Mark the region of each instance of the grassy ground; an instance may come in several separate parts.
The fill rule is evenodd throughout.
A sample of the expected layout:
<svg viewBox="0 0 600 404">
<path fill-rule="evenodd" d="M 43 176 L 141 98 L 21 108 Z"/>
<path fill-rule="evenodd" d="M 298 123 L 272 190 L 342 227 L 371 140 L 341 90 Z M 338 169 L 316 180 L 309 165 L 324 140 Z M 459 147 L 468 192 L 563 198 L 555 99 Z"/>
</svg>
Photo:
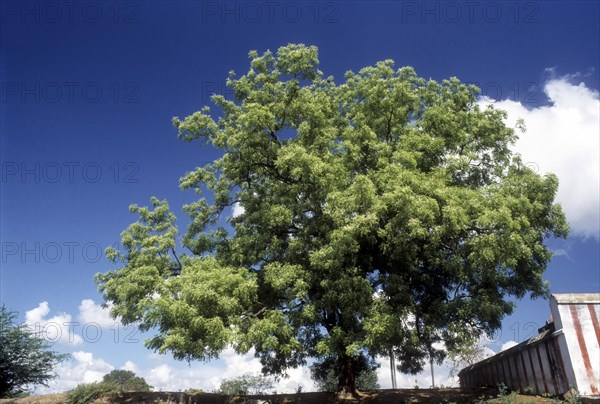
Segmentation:
<svg viewBox="0 0 600 404">
<path fill-rule="evenodd" d="M 455 388 L 451 389 L 411 389 L 383 390 L 362 393 L 359 398 L 352 400 L 344 400 L 343 403 L 419 404 L 482 403 L 509 404 L 521 404 L 556 403 L 560 401 L 542 397 L 523 395 L 519 395 L 515 393 L 500 395 L 497 390 L 488 388 L 468 390 Z M 221 403 L 274 404 L 294 403 L 311 404 L 325 404 L 341 402 L 329 393 L 310 393 L 231 397 L 218 394 L 204 393 L 192 394 L 169 392 L 149 392 L 147 393 L 123 393 L 111 399 L 105 397 L 92 402 L 96 404 L 127 403 L 132 404 L 204 404 Z M 65 402 L 66 394 L 55 394 L 43 396 L 35 396 L 14 400 L 0 400 L 0 404 L 61 404 Z"/>
</svg>

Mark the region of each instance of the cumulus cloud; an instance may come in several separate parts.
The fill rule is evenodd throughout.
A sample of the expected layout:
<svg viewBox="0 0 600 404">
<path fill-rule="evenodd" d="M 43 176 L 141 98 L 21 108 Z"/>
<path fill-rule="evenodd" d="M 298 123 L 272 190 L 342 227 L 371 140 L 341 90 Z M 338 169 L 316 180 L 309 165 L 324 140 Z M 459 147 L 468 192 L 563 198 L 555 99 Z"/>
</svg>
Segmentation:
<svg viewBox="0 0 600 404">
<path fill-rule="evenodd" d="M 101 358 L 94 358 L 93 353 L 84 351 L 76 351 L 71 354 L 71 360 L 63 362 L 56 366 L 54 370 L 58 377 L 49 382 L 48 387 L 38 387 L 35 391 L 36 394 L 48 394 L 66 391 L 75 388 L 78 384 L 85 383 L 91 383 L 100 381 L 105 374 L 113 370 L 115 368 Z"/>
<path fill-rule="evenodd" d="M 226 368 L 221 377 L 216 377 L 211 380 L 212 385 L 216 388 L 220 385 L 221 379 L 228 379 L 238 377 L 247 374 L 260 374 L 262 367 L 258 358 L 254 357 L 254 350 L 252 350 L 245 355 L 237 355 L 233 349 L 229 348 L 221 354 L 220 358 L 224 361 Z M 315 390 L 315 386 L 310 376 L 310 369 L 306 366 L 287 370 L 287 377 L 279 379 L 273 386 L 273 391 L 291 393 L 296 391 L 300 385 L 303 391 L 311 391 Z"/>
<path fill-rule="evenodd" d="M 145 378 L 148 383 L 153 386 L 155 391 L 182 391 L 191 388 L 199 388 L 209 392 L 218 389 L 221 380 L 225 378 L 223 368 L 215 366 L 212 364 L 193 364 L 189 367 L 183 369 L 167 363 L 163 363 L 154 367 L 149 370 L 139 372 L 138 374 Z"/>
<path fill-rule="evenodd" d="M 180 391 L 190 388 L 200 388 L 206 391 L 217 391 L 223 379 L 230 379 L 249 374 L 254 375 L 261 374 L 261 364 L 252 351 L 244 355 L 239 355 L 231 348 L 227 348 L 220 356 L 220 360 L 203 364 L 193 364 L 189 367 L 182 369 L 170 363 L 164 363 L 154 366 L 148 371 L 136 372 L 147 380 L 156 390 L 169 391 Z M 273 388 L 268 393 L 273 391 L 291 393 L 296 392 L 300 385 L 303 391 L 315 391 L 314 383 L 310 377 L 310 369 L 306 366 L 294 369 L 288 369 L 286 378 L 281 378 L 273 384 Z"/>
<path fill-rule="evenodd" d="M 165 363 L 154 367 L 146 371 L 142 371 L 137 374 L 143 377 L 153 387 L 155 391 L 182 391 L 189 388 L 200 388 L 206 391 L 212 391 L 212 386 L 206 378 L 212 375 L 209 369 L 212 366 L 205 364 L 198 366 L 193 365 L 186 369 L 179 369 Z"/>
<path fill-rule="evenodd" d="M 89 324 L 93 323 L 98 325 L 99 327 L 104 328 L 114 327 L 114 326 L 118 325 L 118 320 L 112 319 L 109 315 L 109 308 L 104 308 L 100 305 L 95 303 L 92 299 L 85 299 L 81 301 L 79 308 L 79 320 L 84 324 Z"/>
<path fill-rule="evenodd" d="M 574 83 L 577 75 L 550 78 L 543 86 L 551 105 L 528 108 L 520 102 L 506 99 L 494 102 L 495 106 L 508 112 L 507 125 L 514 127 L 518 118 L 524 119 L 527 130 L 519 139 L 514 148 L 532 168 L 539 170 L 540 174 L 553 173 L 557 175 L 560 182 L 557 199 L 562 205 L 572 229 L 573 235 L 585 238 L 591 237 L 600 238 L 600 207 L 599 202 L 600 188 L 600 155 L 600 103 L 598 91 L 589 88 L 583 83 Z M 482 99 L 480 103 L 485 106 L 494 100 Z"/>
<path fill-rule="evenodd" d="M 170 366 L 166 364 L 162 364 L 150 370 L 150 374 L 148 378 L 149 383 L 154 386 L 169 386 L 173 380 L 174 374 L 173 370 Z"/>
<path fill-rule="evenodd" d="M 190 388 L 198 388 L 208 391 L 213 391 L 218 389 L 223 379 L 236 377 L 248 373 L 254 374 L 260 372 L 260 363 L 251 355 L 237 355 L 233 349 L 229 348 L 221 353 L 220 360 L 206 363 L 193 362 L 189 367 L 182 369 L 166 355 L 160 355 L 156 353 L 149 354 L 147 358 L 153 362 L 160 362 L 149 369 L 142 369 L 139 373 L 157 391 L 181 391 Z"/>
<path fill-rule="evenodd" d="M 253 350 L 244 355 L 237 354 L 231 347 L 221 353 L 219 361 L 204 363 L 197 362 L 186 368 L 181 368 L 180 363 L 172 360 L 169 355 L 160 355 L 153 353 L 148 355 L 146 366 L 137 364 L 130 360 L 125 360 L 120 368 L 126 370 L 130 370 L 142 377 L 157 391 L 182 391 L 189 388 L 200 388 L 206 391 L 216 391 L 224 379 L 234 378 L 247 374 L 260 374 L 262 367 Z M 48 387 L 35 389 L 37 394 L 46 394 L 70 390 L 79 384 L 100 381 L 104 375 L 117 367 L 99 358 L 95 358 L 94 353 L 80 350 L 72 353 L 72 360 L 60 364 L 55 368 L 58 378 L 53 380 Z M 310 376 L 310 370 L 308 365 L 294 369 L 287 369 L 288 377 L 277 380 L 270 392 L 293 393 L 301 386 L 303 391 L 315 391 L 316 387 Z M 26 317 L 27 324 L 42 324 L 68 322 L 71 317 L 66 313 L 46 320 L 50 310 L 47 302 L 42 302 L 38 307 L 27 312 Z M 427 365 L 425 371 L 417 375 L 407 375 L 396 372 L 397 388 L 412 388 L 416 386 L 427 389 L 431 384 L 431 374 Z M 106 312 L 91 300 L 87 299 L 80 304 L 80 319 L 106 325 L 101 321 Z M 434 370 L 436 386 L 458 386 L 458 378 L 450 375 L 452 367 L 448 361 L 440 365 L 435 365 Z M 382 388 L 391 388 L 389 358 L 379 356 L 377 360 L 381 365 L 377 371 L 378 380 Z M 509 341 L 502 346 L 502 350 L 514 345 L 515 341 Z M 488 347 L 489 355 L 495 354 Z M 443 350 L 443 344 L 436 347 Z M 76 335 L 69 338 L 75 339 Z"/>
<path fill-rule="evenodd" d="M 108 373 L 115 368 L 100 358 L 96 359 L 91 352 L 78 351 L 71 354 L 75 360 L 75 364 L 65 366 L 63 369 L 63 374 L 60 376 L 71 376 L 69 379 L 77 379 L 78 382 L 89 383 L 100 381 L 105 374 Z M 72 376 L 79 376 L 74 378 Z"/>
<path fill-rule="evenodd" d="M 71 345 L 78 345 L 83 343 L 81 336 L 77 335 L 73 332 L 77 324 L 72 319 L 71 315 L 66 313 L 61 313 L 50 318 L 45 318 L 50 312 L 50 308 L 47 301 L 40 303 L 37 307 L 26 312 L 25 317 L 25 322 L 33 332 L 37 333 L 40 337 L 50 343 L 59 343 Z"/>
<path fill-rule="evenodd" d="M 232 348 L 228 348 L 221 353 L 220 358 L 225 363 L 226 369 L 223 374 L 224 378 L 234 378 L 249 373 L 254 374 L 260 372 L 262 368 L 259 359 L 254 356 L 254 349 L 244 355 L 237 354 Z"/>
<path fill-rule="evenodd" d="M 291 393 L 298 391 L 298 387 L 302 387 L 302 391 L 316 391 L 316 387 L 310 375 L 310 370 L 308 366 L 303 366 L 295 369 L 288 370 L 288 377 L 280 379 L 274 386 L 274 390 L 278 392 Z"/>
<path fill-rule="evenodd" d="M 121 369 L 130 370 L 142 377 L 157 391 L 182 391 L 189 388 L 200 388 L 206 391 L 216 391 L 223 380 L 237 377 L 247 374 L 260 374 L 261 366 L 259 361 L 251 352 L 245 355 L 238 355 L 231 349 L 227 349 L 221 356 L 222 360 L 209 363 L 194 363 L 189 367 L 181 368 L 178 363 L 164 356 L 158 359 L 165 362 L 146 369 L 127 359 Z M 100 381 L 103 375 L 117 368 L 100 358 L 95 358 L 93 353 L 84 351 L 72 352 L 72 360 L 58 365 L 55 370 L 59 377 L 51 382 L 48 388 L 40 388 L 35 391 L 39 394 L 46 394 L 70 390 L 79 384 Z M 294 369 L 288 369 L 288 378 L 282 378 L 274 383 L 272 390 L 267 392 L 293 393 L 302 385 L 302 391 L 316 391 L 315 385 L 310 376 L 310 370 L 308 365 Z M 397 388 L 431 387 L 431 373 L 427 365 L 425 371 L 416 375 L 407 375 L 396 372 Z M 458 386 L 458 377 L 449 375 L 452 367 L 447 361 L 439 365 L 434 365 L 435 386 Z M 376 372 L 381 389 L 391 388 L 391 380 L 389 358 L 385 357 L 375 358 L 380 365 Z M 502 350 L 517 343 L 510 341 L 502 345 Z M 495 352 L 486 347 L 489 352 L 488 356 L 492 356 Z"/>
<path fill-rule="evenodd" d="M 139 372 L 139 370 L 136 364 L 133 362 L 129 360 L 127 360 L 121 368 L 123 370 L 131 371 L 135 373 Z"/>
</svg>

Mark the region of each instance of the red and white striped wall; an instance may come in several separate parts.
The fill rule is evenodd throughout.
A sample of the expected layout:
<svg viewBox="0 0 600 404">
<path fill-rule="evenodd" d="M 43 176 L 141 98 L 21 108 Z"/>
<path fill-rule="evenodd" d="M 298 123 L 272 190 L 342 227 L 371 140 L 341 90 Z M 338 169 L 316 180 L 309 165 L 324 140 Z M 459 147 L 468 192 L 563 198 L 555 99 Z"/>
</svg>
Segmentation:
<svg viewBox="0 0 600 404">
<path fill-rule="evenodd" d="M 550 305 L 556 329 L 556 336 L 561 352 L 564 357 L 565 373 L 570 386 L 574 387 L 583 395 L 600 395 L 600 294 L 553 294 L 551 298 Z"/>
<path fill-rule="evenodd" d="M 553 321 L 540 329 L 539 334 L 513 347 L 464 369 L 459 374 L 461 387 L 497 386 L 502 382 L 513 391 L 529 389 L 537 394 L 563 395 L 574 387 L 582 396 L 600 396 L 600 294 L 555 294 L 551 296 L 550 305 Z"/>
</svg>

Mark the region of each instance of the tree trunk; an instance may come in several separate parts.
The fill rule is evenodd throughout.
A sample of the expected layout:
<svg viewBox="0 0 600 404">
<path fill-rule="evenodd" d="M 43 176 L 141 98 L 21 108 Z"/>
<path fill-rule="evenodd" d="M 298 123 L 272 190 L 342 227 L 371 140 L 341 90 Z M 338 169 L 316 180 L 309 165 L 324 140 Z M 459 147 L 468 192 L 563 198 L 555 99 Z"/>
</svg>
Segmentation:
<svg viewBox="0 0 600 404">
<path fill-rule="evenodd" d="M 396 379 L 396 372 L 395 359 L 393 349 L 390 349 L 390 365 L 391 375 L 392 389 L 396 389 L 397 388 Z"/>
<path fill-rule="evenodd" d="M 354 361 L 352 357 L 345 355 L 340 355 L 338 358 L 338 367 L 339 377 L 337 393 L 338 398 L 342 399 L 353 398 L 358 397 L 358 392 L 356 386 L 354 363 Z"/>
<path fill-rule="evenodd" d="M 435 388 L 435 384 L 434 369 L 434 361 L 433 356 L 430 355 L 430 367 L 432 382 L 432 388 Z"/>
</svg>

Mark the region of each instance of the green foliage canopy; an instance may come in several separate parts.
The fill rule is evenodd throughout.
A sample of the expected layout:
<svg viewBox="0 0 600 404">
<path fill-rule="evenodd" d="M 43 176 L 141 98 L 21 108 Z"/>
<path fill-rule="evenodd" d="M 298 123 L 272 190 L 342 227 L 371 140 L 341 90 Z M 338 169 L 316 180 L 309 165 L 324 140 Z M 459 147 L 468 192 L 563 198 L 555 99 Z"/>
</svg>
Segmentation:
<svg viewBox="0 0 600 404">
<path fill-rule="evenodd" d="M 116 385 L 120 390 L 125 391 L 133 391 L 142 392 L 151 391 L 152 387 L 148 385 L 144 378 L 136 376 L 133 371 L 125 370 L 114 370 L 109 373 L 103 376 L 103 383 Z"/>
<path fill-rule="evenodd" d="M 263 375 L 255 375 L 247 374 L 235 378 L 225 379 L 221 382 L 218 392 L 222 394 L 231 395 L 241 395 L 254 394 L 252 395 L 264 394 L 273 387 L 273 380 Z"/>
<path fill-rule="evenodd" d="M 281 374 L 289 367 L 305 364 L 308 358 L 339 357 L 339 390 L 354 391 L 354 362 L 364 352 L 386 355 L 392 346 L 402 371 L 420 372 L 427 357 L 437 357 L 431 346 L 441 340 L 451 349 L 465 329 L 491 333 L 513 309 L 510 297 L 545 296 L 549 289 L 542 276 L 552 254 L 544 244 L 545 237 L 565 237 L 569 229 L 560 206 L 553 202 L 559 184 L 555 175 L 539 176 L 509 149 L 517 138 L 514 130 L 505 126 L 506 113 L 492 107 L 482 108 L 477 104 L 478 89 L 453 78 L 440 82 L 420 78 L 411 67 L 395 68 L 393 60 L 386 60 L 356 72 L 347 72 L 341 85 L 318 70 L 317 48 L 290 44 L 273 53 L 249 52 L 250 70 L 239 78 L 232 71 L 226 84 L 234 90 L 234 100 L 215 94 L 216 113 L 207 107 L 173 123 L 184 141 L 201 141 L 221 151 L 221 157 L 182 176 L 180 188 L 196 190 L 198 199 L 182 208 L 192 221 L 181 239 L 167 202 L 152 198 L 152 207 L 130 207 L 140 218 L 122 233 L 122 251 L 108 249 L 107 255 L 119 268 L 96 277 L 106 302 L 114 303 L 110 312 L 127 324 L 137 322 L 141 329 L 157 331 L 145 344 L 161 352 L 171 351 L 176 358 L 209 360 L 230 345 L 240 354 L 254 349 L 268 373 Z M 225 220 L 232 207 L 243 207 L 243 213 Z"/>
<path fill-rule="evenodd" d="M 35 385 L 42 385 L 47 386 L 48 381 L 55 377 L 52 372 L 55 366 L 69 356 L 49 350 L 49 344 L 31 331 L 26 324 L 15 324 L 17 313 L 10 311 L 2 304 L 0 308 L 0 397 L 16 397 L 27 394 L 27 389 Z"/>
</svg>

